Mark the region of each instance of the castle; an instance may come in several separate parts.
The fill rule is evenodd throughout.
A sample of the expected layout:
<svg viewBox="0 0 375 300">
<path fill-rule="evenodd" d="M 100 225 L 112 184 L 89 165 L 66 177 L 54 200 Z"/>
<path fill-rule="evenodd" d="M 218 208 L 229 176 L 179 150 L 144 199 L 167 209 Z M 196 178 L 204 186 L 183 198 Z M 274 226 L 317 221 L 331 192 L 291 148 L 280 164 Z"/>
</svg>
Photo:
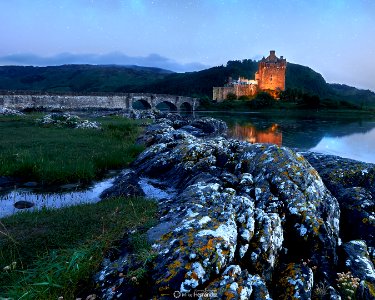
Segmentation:
<svg viewBox="0 0 375 300">
<path fill-rule="evenodd" d="M 213 87 L 213 100 L 220 101 L 226 100 L 229 94 L 234 94 L 237 98 L 241 96 L 254 96 L 259 92 L 264 91 L 270 93 L 274 98 L 278 98 L 280 92 L 285 90 L 285 82 L 286 60 L 282 55 L 279 59 L 275 54 L 275 50 L 271 50 L 270 55 L 266 58 L 263 57 L 258 64 L 258 70 L 255 74 L 255 80 L 251 80 L 241 77 L 237 80 L 232 80 L 230 77 L 227 84 L 222 87 Z"/>
</svg>

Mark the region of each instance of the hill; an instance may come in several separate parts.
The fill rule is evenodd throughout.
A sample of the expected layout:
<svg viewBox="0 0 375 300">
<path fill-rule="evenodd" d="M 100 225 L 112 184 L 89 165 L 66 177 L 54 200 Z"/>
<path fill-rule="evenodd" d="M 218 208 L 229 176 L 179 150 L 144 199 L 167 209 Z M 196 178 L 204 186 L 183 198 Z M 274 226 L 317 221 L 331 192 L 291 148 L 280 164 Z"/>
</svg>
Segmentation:
<svg viewBox="0 0 375 300">
<path fill-rule="evenodd" d="M 249 59 L 239 61 L 228 61 L 226 66 L 219 66 L 195 72 L 177 73 L 162 69 L 135 66 L 97 65 L 69 65 L 45 67 L 38 67 L 6 66 L 0 67 L 0 90 L 29 90 L 47 92 L 63 92 L 84 93 L 107 92 L 140 92 L 161 93 L 212 98 L 212 86 L 222 86 L 230 76 L 234 78 L 241 76 L 252 79 L 258 67 L 258 62 Z M 375 106 L 375 93 L 368 90 L 362 90 L 349 86 L 337 84 L 328 84 L 321 75 L 308 67 L 288 62 L 286 74 L 286 88 L 290 91 L 318 96 L 322 99 L 330 99 L 336 101 L 343 100 L 348 101 L 360 106 Z"/>
<path fill-rule="evenodd" d="M 0 90 L 27 90 L 49 92 L 66 92 L 81 93 L 104 92 L 115 92 L 119 87 L 126 88 L 136 88 L 140 85 L 158 80 L 171 73 L 171 71 L 155 68 L 132 66 L 100 65 L 65 65 L 61 66 L 40 67 L 24 66 L 4 66 L 0 67 Z"/>
</svg>

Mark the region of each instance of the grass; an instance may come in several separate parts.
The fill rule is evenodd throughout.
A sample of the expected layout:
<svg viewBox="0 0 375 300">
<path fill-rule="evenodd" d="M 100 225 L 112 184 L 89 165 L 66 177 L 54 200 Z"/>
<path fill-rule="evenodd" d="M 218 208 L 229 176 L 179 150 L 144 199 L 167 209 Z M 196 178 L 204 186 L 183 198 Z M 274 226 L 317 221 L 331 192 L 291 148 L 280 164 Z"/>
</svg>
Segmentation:
<svg viewBox="0 0 375 300">
<path fill-rule="evenodd" d="M 116 240 L 120 239 L 126 231 L 142 226 L 144 230 L 154 225 L 157 208 L 156 203 L 142 198 L 114 198 L 94 204 L 87 204 L 54 210 L 44 210 L 36 212 L 27 212 L 14 215 L 0 220 L 0 297 L 18 299 L 56 299 L 62 295 L 65 299 L 74 299 L 77 295 L 90 289 L 90 279 L 97 270 L 102 260 L 104 254 Z M 152 258 L 150 247 L 143 237 L 139 235 L 133 239 L 132 244 L 139 261 L 143 262 L 140 267 L 128 273 L 141 279 L 146 269 L 142 267 Z"/>
<path fill-rule="evenodd" d="M 106 170 L 125 167 L 144 149 L 140 145 L 135 145 L 135 141 L 140 131 L 140 127 L 137 122 L 119 117 L 109 117 L 99 119 L 103 126 L 103 130 L 47 127 L 42 127 L 36 124 L 35 115 L 22 117 L 0 117 L 0 176 L 26 177 L 27 181 L 37 181 L 43 184 L 53 184 L 80 181 L 86 182 L 95 178 Z"/>
<path fill-rule="evenodd" d="M 315 111 L 324 112 L 347 113 L 353 113 L 366 115 L 370 114 L 375 115 L 375 110 L 371 107 L 366 107 L 362 109 L 360 107 L 353 105 L 341 105 L 322 100 L 321 105 L 317 108 L 311 108 L 305 107 L 296 103 L 286 102 L 281 100 L 276 102 L 270 106 L 260 106 L 252 105 L 251 100 L 226 100 L 216 103 L 208 103 L 202 106 L 198 106 L 198 110 L 221 111 L 245 112 L 254 111 L 279 111 L 286 112 L 284 111 L 299 112 L 303 111 L 310 112 L 317 112 Z"/>
</svg>

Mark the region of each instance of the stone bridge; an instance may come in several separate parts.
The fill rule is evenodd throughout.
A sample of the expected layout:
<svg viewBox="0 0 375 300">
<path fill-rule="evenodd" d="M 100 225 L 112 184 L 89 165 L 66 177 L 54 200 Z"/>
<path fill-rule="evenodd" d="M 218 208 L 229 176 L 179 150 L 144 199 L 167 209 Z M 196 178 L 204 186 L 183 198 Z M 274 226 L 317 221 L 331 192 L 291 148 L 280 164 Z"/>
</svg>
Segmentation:
<svg viewBox="0 0 375 300">
<path fill-rule="evenodd" d="M 139 93 L 131 93 L 115 95 L 61 95 L 39 94 L 21 94 L 8 92 L 7 94 L 0 95 L 0 106 L 17 109 L 34 108 L 59 109 L 87 109 L 91 108 L 116 109 L 131 109 L 135 103 L 140 102 L 146 108 L 155 108 L 162 103 L 166 104 L 170 110 L 180 111 L 181 109 L 194 111 L 199 104 L 199 99 L 190 97 L 178 96 L 161 94 Z"/>
</svg>

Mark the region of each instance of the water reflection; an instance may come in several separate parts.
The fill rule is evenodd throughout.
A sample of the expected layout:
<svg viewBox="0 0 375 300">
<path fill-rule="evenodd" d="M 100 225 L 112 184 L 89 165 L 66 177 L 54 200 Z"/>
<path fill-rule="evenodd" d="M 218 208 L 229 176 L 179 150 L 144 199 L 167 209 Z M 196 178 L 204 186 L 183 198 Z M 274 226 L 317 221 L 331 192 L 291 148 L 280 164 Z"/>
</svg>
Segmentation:
<svg viewBox="0 0 375 300">
<path fill-rule="evenodd" d="M 230 136 L 234 138 L 247 141 L 251 143 L 268 143 L 275 144 L 281 146 L 282 144 L 282 133 L 279 128 L 278 124 L 272 124 L 269 128 L 265 129 L 258 129 L 253 125 L 243 125 L 241 126 L 237 124 L 230 129 Z"/>
<path fill-rule="evenodd" d="M 309 150 L 313 151 L 328 154 L 338 155 L 344 157 L 368 162 L 375 163 L 375 156 L 374 152 L 375 146 L 375 128 L 366 133 L 357 133 L 342 137 L 325 137 L 313 148 Z"/>
<path fill-rule="evenodd" d="M 307 112 L 295 112 L 291 113 L 283 112 L 261 113 L 208 113 L 199 112 L 198 116 L 209 116 L 221 119 L 228 123 L 229 131 L 229 137 L 247 141 L 253 143 L 271 143 L 288 147 L 304 151 L 308 150 L 325 153 L 367 162 L 375 163 L 375 123 L 375 117 L 370 115 L 335 114 L 331 113 Z"/>
</svg>

